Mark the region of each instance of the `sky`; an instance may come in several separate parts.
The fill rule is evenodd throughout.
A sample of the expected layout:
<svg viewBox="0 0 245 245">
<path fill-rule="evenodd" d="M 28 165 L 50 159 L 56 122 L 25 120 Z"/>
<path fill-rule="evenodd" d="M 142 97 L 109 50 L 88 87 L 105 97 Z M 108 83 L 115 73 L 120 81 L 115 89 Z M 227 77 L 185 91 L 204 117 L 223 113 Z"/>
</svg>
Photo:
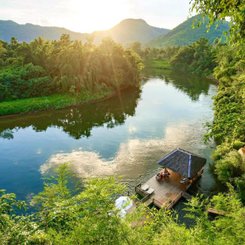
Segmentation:
<svg viewBox="0 0 245 245">
<path fill-rule="evenodd" d="M 20 24 L 31 23 L 46 26 L 55 26 L 64 27 L 73 31 L 82 32 L 92 32 L 98 30 L 105 30 L 111 28 L 122 20 L 128 18 L 138 18 L 143 19 L 149 24 L 153 26 L 171 29 L 186 20 L 189 15 L 189 0 L 107 0 L 26 0 L 0 0 L 0 20 L 12 20 Z"/>
</svg>

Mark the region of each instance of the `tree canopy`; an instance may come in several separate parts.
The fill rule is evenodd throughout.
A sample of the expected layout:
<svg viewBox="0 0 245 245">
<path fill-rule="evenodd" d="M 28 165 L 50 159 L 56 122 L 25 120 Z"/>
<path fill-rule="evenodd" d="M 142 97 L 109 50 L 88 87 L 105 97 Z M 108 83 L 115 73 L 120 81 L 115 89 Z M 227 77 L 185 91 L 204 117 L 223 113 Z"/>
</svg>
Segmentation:
<svg viewBox="0 0 245 245">
<path fill-rule="evenodd" d="M 236 42 L 240 40 L 245 38 L 245 2 L 241 0 L 191 0 L 191 11 L 195 10 L 199 13 L 203 14 L 204 16 L 208 16 L 211 22 L 212 23 L 217 20 L 223 20 L 228 19 L 230 22 L 230 27 L 231 27 L 230 31 L 232 39 L 232 40 Z"/>
<path fill-rule="evenodd" d="M 59 41 L 47 41 L 39 38 L 29 43 L 20 43 L 13 37 L 10 43 L 0 41 L 0 62 L 3 66 L 0 70 L 0 101 L 34 97 L 55 94 L 69 93 L 74 95 L 78 95 L 84 91 L 89 91 L 93 92 L 100 91 L 117 91 L 123 88 L 132 86 L 139 87 L 139 72 L 142 67 L 141 61 L 137 54 L 131 49 L 126 49 L 109 39 L 104 39 L 98 47 L 89 42 L 84 44 L 79 41 L 71 41 L 68 35 L 62 35 Z"/>
<path fill-rule="evenodd" d="M 180 223 L 176 213 L 164 210 L 150 209 L 139 203 L 136 209 L 123 218 L 119 215 L 120 210 L 115 207 L 115 201 L 120 195 L 124 195 L 126 187 L 112 178 L 106 179 L 91 179 L 84 182 L 78 182 L 78 188 L 74 189 L 74 185 L 70 183 L 72 173 L 67 164 L 60 166 L 56 171 L 56 177 L 51 181 L 45 183 L 43 191 L 32 198 L 31 204 L 36 208 L 36 212 L 32 214 L 17 214 L 16 210 L 29 206 L 26 202 L 16 200 L 14 194 L 8 194 L 2 190 L 0 193 L 0 234 L 1 244 L 97 244 L 116 244 L 120 245 L 129 244 L 177 244 L 181 245 L 190 244 L 236 245 L 245 243 L 245 238 L 243 234 L 245 227 L 245 210 L 240 201 L 235 191 L 230 186 L 230 191 L 226 194 L 219 194 L 214 196 L 209 200 L 201 196 L 193 198 L 186 206 L 187 215 L 191 222 L 191 226 Z M 220 211 L 223 211 L 224 215 L 210 220 L 206 210 L 209 207 L 215 208 Z"/>
</svg>

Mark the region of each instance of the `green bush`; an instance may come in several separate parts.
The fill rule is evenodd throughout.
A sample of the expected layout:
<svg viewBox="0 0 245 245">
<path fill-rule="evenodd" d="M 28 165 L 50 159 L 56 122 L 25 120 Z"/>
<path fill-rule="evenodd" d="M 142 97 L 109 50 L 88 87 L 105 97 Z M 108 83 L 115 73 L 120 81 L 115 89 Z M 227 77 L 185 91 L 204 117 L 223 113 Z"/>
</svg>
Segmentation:
<svg viewBox="0 0 245 245">
<path fill-rule="evenodd" d="M 7 100 L 11 100 L 15 99 L 26 98 L 51 94 L 53 91 L 51 78 L 45 75 L 45 71 L 42 67 L 38 66 L 34 66 L 33 64 L 28 64 L 21 67 L 13 67 L 5 69 L 0 72 L 0 86 L 1 96 L 0 98 L 2 101 Z"/>
<path fill-rule="evenodd" d="M 0 195 L 0 234 L 1 244 L 5 245 L 10 244 L 55 244 L 59 245 L 76 244 L 115 244 L 119 245 L 138 244 L 177 244 L 181 245 L 190 244 L 245 244 L 244 232 L 245 226 L 244 214 L 245 210 L 240 201 L 237 194 L 231 186 L 228 193 L 215 195 L 209 200 L 202 197 L 196 197 L 192 198 L 185 208 L 187 215 L 193 224 L 188 228 L 185 224 L 179 224 L 176 213 L 169 211 L 163 210 L 150 209 L 139 203 L 135 211 L 121 218 L 115 206 L 115 201 L 117 197 L 125 193 L 125 186 L 116 182 L 113 178 L 98 179 L 96 178 L 85 181 L 85 187 L 80 182 L 80 191 L 73 191 L 73 187 L 70 182 L 74 173 L 69 169 L 69 164 L 65 164 L 58 167 L 55 171 L 56 177 L 45 183 L 43 191 L 33 198 L 32 203 L 36 208 L 36 212 L 30 214 L 22 215 L 16 213 L 16 208 L 22 208 L 26 203 L 17 201 L 14 194 L 7 194 L 1 190 Z M 208 206 L 224 212 L 225 216 L 219 216 L 210 222 L 206 210 Z"/>
<path fill-rule="evenodd" d="M 215 59 L 215 51 L 214 47 L 209 44 L 207 39 L 203 39 L 203 38 L 199 40 L 190 45 L 179 48 L 178 52 L 171 58 L 171 62 L 172 66 L 179 70 L 184 70 L 182 71 L 188 70 L 193 73 L 195 73 L 204 76 L 206 76 L 211 75 L 216 64 Z"/>
<path fill-rule="evenodd" d="M 231 181 L 232 178 L 240 176 L 242 171 L 243 171 L 242 166 L 242 159 L 240 154 L 235 150 L 231 151 L 230 151 L 219 160 L 216 161 L 215 166 L 215 172 L 217 175 L 220 181 L 224 182 L 225 183 Z"/>
</svg>

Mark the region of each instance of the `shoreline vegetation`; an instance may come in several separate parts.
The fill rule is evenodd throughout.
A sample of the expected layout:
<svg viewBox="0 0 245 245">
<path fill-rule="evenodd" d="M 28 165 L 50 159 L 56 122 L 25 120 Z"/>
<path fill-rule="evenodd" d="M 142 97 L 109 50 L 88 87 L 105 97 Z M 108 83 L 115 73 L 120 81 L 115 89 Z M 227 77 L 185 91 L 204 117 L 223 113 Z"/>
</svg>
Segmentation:
<svg viewBox="0 0 245 245">
<path fill-rule="evenodd" d="M 56 94 L 45 96 L 36 97 L 28 98 L 23 98 L 15 100 L 6 101 L 0 102 L 0 118 L 14 116 L 18 114 L 24 114 L 35 113 L 41 111 L 64 109 L 70 107 L 76 106 L 89 103 L 91 104 L 100 102 L 111 98 L 127 90 L 134 89 L 139 89 L 139 84 L 136 83 L 135 85 L 128 85 L 116 90 L 112 88 L 113 89 L 104 89 L 100 91 L 83 91 L 78 94 L 67 93 L 65 94 Z M 144 59 L 143 60 L 144 67 L 141 75 L 143 79 L 148 76 L 153 74 L 156 75 L 168 75 L 172 70 L 170 63 L 164 56 L 164 58 L 160 57 L 154 58 L 151 56 Z M 154 56 L 154 49 L 153 54 Z"/>
<path fill-rule="evenodd" d="M 214 115 L 214 121 L 207 123 L 207 132 L 204 136 L 204 141 L 215 140 L 216 146 L 212 154 L 213 164 L 213 169 L 219 181 L 226 186 L 230 184 L 235 187 L 240 199 L 245 203 L 245 161 L 244 157 L 245 145 L 245 84 L 244 80 L 245 68 L 245 46 L 242 38 L 237 40 L 231 39 L 230 43 L 224 44 L 217 42 L 211 46 L 206 39 L 201 39 L 188 46 L 178 47 L 170 47 L 156 53 L 164 58 L 169 58 L 171 67 L 177 71 L 187 71 L 194 74 L 212 79 L 217 82 L 217 93 L 214 97 L 214 103 L 213 107 Z"/>
<path fill-rule="evenodd" d="M 120 92 L 128 88 L 140 88 L 140 72 L 143 67 L 142 61 L 138 54 L 129 48 L 124 48 L 110 39 L 104 39 L 99 45 L 95 45 L 89 40 L 85 43 L 78 41 L 71 41 L 69 35 L 62 35 L 60 39 L 56 41 L 47 41 L 39 38 L 29 43 L 19 43 L 14 37 L 9 44 L 0 40 L 0 116 L 35 111 L 51 109 L 59 109 L 84 103 L 92 103 L 109 98 L 113 96 L 120 95 Z"/>
<path fill-rule="evenodd" d="M 216 146 L 212 155 L 213 163 L 213 169 L 219 181 L 225 185 L 232 184 L 238 193 L 241 200 L 245 204 L 245 163 L 244 154 L 240 154 L 245 150 L 245 99 L 245 86 L 244 77 L 245 71 L 244 67 L 245 57 L 245 46 L 243 42 L 238 41 L 234 43 L 210 45 L 205 39 L 200 39 L 199 41 L 187 46 L 176 48 L 166 48 L 165 54 L 169 54 L 170 64 L 174 70 L 184 71 L 185 70 L 198 75 L 213 79 L 217 84 L 217 93 L 213 99 L 214 121 L 206 123 L 207 132 L 204 136 L 204 141 L 214 140 Z"/>
<path fill-rule="evenodd" d="M 123 205 L 120 209 L 115 206 L 117 198 L 127 193 L 127 187 L 114 178 L 94 178 L 80 182 L 68 164 L 64 164 L 55 169 L 54 177 L 45 180 L 43 191 L 32 197 L 30 202 L 17 200 L 15 193 L 8 193 L 0 189 L 0 238 L 3 244 L 72 244 L 115 244 L 119 245 L 140 244 L 152 245 L 171 244 L 235 244 L 245 244 L 245 238 L 243 234 L 245 223 L 244 215 L 245 209 L 231 186 L 228 193 L 219 193 L 208 199 L 200 196 L 194 197 L 186 204 L 185 211 L 190 224 L 189 226 L 179 222 L 177 213 L 169 210 L 149 208 L 140 202 L 133 211 L 122 217 Z M 207 212 L 208 208 L 213 208 L 224 214 L 210 220 Z M 26 213 L 30 207 L 36 211 L 31 213 Z M 135 197 L 131 197 L 133 201 Z"/>
<path fill-rule="evenodd" d="M 93 94 L 89 92 L 74 96 L 67 94 L 59 95 L 59 94 L 41 97 L 28 98 L 11 101 L 0 102 L 0 118 L 4 118 L 18 115 L 37 113 L 37 112 L 44 111 L 58 110 L 76 106 L 81 105 L 98 103 L 109 99 L 114 97 L 125 91 L 132 89 L 138 89 L 138 87 L 127 87 L 122 89 L 119 91 L 101 91 Z"/>
<path fill-rule="evenodd" d="M 41 111 L 54 110 L 63 109 L 84 104 L 88 104 L 98 103 L 105 100 L 109 99 L 127 90 L 134 89 L 139 89 L 139 86 L 129 86 L 122 88 L 118 91 L 109 90 L 99 91 L 95 93 L 89 92 L 91 91 L 84 92 L 74 96 L 70 94 L 56 94 L 48 96 L 37 97 L 20 99 L 16 100 L 0 102 L 0 118 L 10 117 L 19 114 L 24 114 L 35 113 Z M 144 61 L 143 78 L 148 75 L 153 73 L 154 75 L 161 74 L 169 74 L 172 70 L 169 62 L 165 59 L 148 59 Z"/>
</svg>

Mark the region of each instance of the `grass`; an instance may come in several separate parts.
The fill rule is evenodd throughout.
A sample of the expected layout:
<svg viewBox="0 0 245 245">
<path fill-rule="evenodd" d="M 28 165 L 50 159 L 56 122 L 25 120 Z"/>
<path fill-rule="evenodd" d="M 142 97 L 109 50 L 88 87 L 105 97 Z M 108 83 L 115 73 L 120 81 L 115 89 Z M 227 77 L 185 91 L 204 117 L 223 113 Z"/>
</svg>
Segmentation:
<svg viewBox="0 0 245 245">
<path fill-rule="evenodd" d="M 104 98 L 108 96 L 113 93 L 110 91 L 104 91 L 97 93 L 85 92 L 75 96 L 73 95 L 66 94 L 62 95 L 54 95 L 42 97 L 29 98 L 25 99 L 22 99 L 11 101 L 0 102 L 0 116 L 7 115 L 30 112 L 47 110 L 54 109 L 59 109 L 79 104 L 97 100 Z"/>
<path fill-rule="evenodd" d="M 145 67 L 144 68 L 143 73 L 147 78 L 148 76 L 149 75 L 160 76 L 165 75 L 169 75 L 171 72 L 171 66 L 168 60 L 164 59 L 146 59 L 144 62 Z"/>
<path fill-rule="evenodd" d="M 81 94 L 74 96 L 75 95 L 65 94 L 61 95 L 59 94 L 48 96 L 23 99 L 11 101 L 0 102 L 0 116 L 31 112 L 49 110 L 55 109 L 59 109 L 80 104 L 93 101 L 99 100 L 107 97 L 114 93 L 112 91 L 106 91 L 95 92 L 97 93 L 87 92 L 82 92 Z M 145 60 L 145 67 L 144 71 L 145 75 L 149 74 L 162 75 L 171 72 L 170 65 L 167 60 L 154 59 Z"/>
<path fill-rule="evenodd" d="M 146 60 L 145 63 L 145 67 L 147 68 L 158 69 L 165 70 L 169 70 L 171 69 L 170 64 L 166 59 L 149 59 L 151 60 Z"/>
</svg>

